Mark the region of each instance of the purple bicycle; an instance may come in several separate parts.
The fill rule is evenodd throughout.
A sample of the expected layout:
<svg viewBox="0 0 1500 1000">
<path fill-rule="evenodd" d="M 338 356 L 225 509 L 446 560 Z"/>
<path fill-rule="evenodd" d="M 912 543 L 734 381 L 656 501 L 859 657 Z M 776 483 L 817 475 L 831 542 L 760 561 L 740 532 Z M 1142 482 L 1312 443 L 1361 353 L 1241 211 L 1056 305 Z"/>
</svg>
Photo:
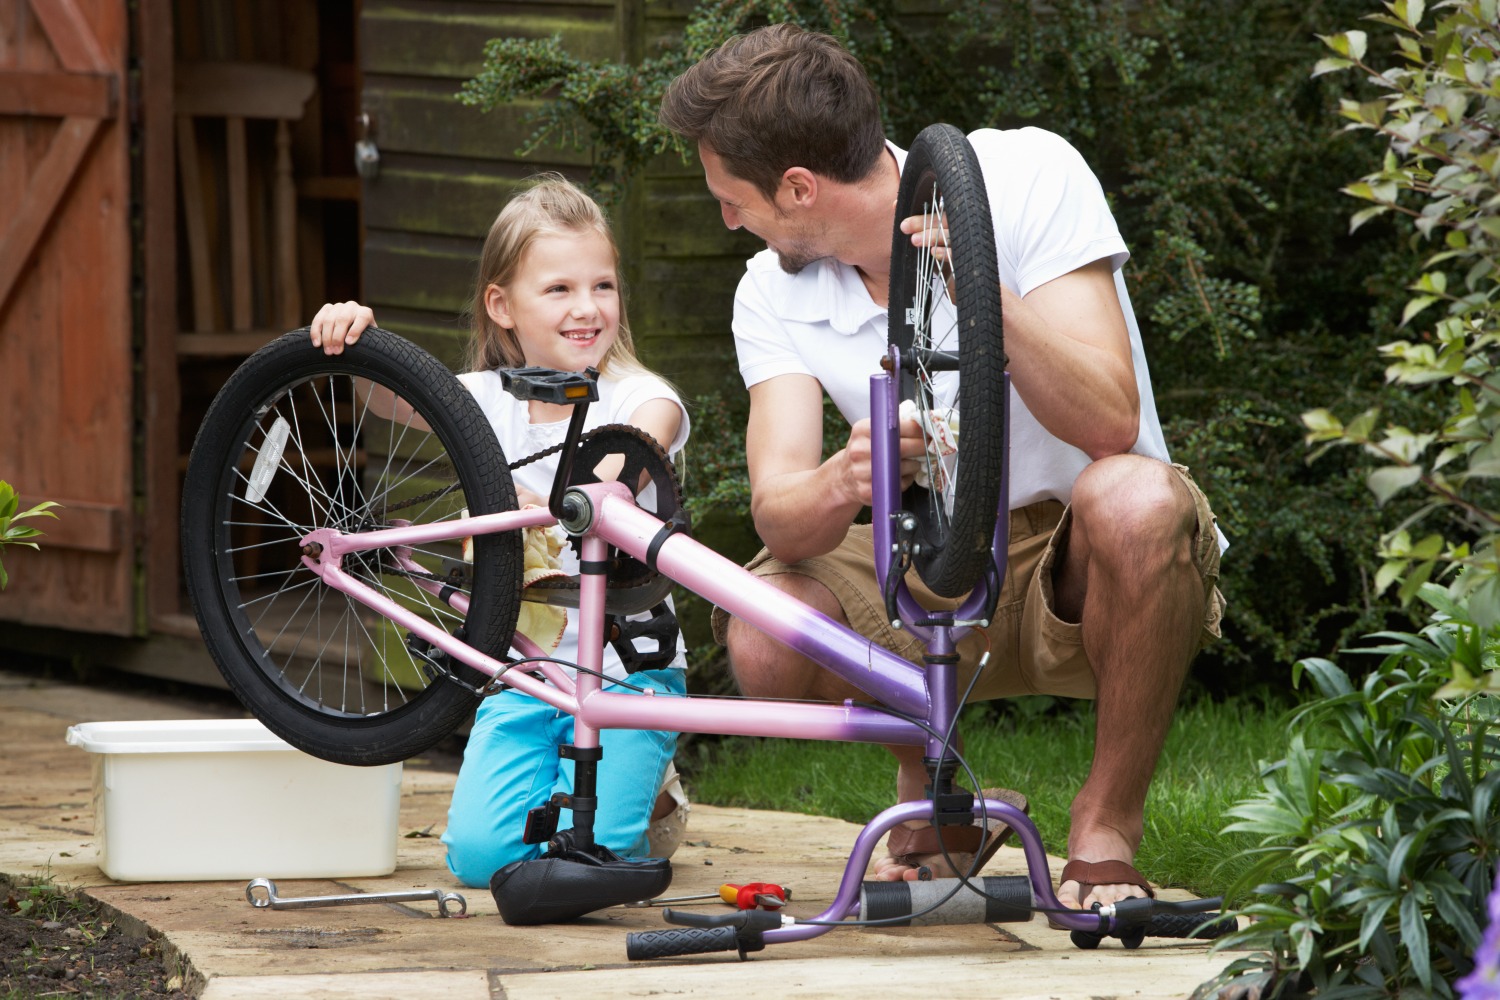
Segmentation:
<svg viewBox="0 0 1500 1000">
<path fill-rule="evenodd" d="M 1007 378 L 992 226 L 975 156 L 958 129 L 937 124 L 923 131 L 909 152 L 896 214 L 927 219 L 926 248 L 894 232 L 889 348 L 870 384 L 874 432 L 876 562 L 890 618 L 925 640 L 927 662 L 917 667 L 780 592 L 693 539 L 671 464 L 652 440 L 627 427 L 581 431 L 594 386 L 587 374 L 521 369 L 504 376 L 517 397 L 576 404 L 548 508 L 518 509 L 509 463 L 473 398 L 438 360 L 395 334 L 371 328 L 352 349 L 331 357 L 309 347 L 306 331 L 292 332 L 250 357 L 219 392 L 197 436 L 185 482 L 182 521 L 185 568 L 202 633 L 230 688 L 267 727 L 304 752 L 346 764 L 374 765 L 418 755 L 467 719 L 481 698 L 510 686 L 574 716 L 575 795 L 538 817 L 527 836 L 550 850 L 512 881 L 510 922 L 540 922 L 657 895 L 670 879 L 670 865 L 615 860 L 592 839 L 600 729 L 627 728 L 922 746 L 931 771 L 933 799 L 886 808 L 857 836 L 833 903 L 811 920 L 756 909 L 724 914 L 663 910 L 673 928 L 629 935 L 631 959 L 715 951 L 749 952 L 852 925 L 947 920 L 961 908 L 980 920 L 1024 920 L 1046 911 L 1086 948 L 1113 934 L 1134 948 L 1146 934 L 1210 937 L 1232 929 L 1212 899 L 1182 905 L 1141 898 L 1087 913 L 1064 909 L 1054 895 L 1041 839 L 1027 815 L 1006 802 L 975 797 L 953 780 L 965 765 L 953 745 L 960 706 L 954 646 L 969 629 L 989 623 L 1006 569 Z M 755 626 L 869 694 L 869 702 L 831 704 L 618 693 L 601 689 L 602 648 L 631 638 L 625 616 L 656 608 L 675 582 Z M 1030 876 L 861 885 L 874 846 L 897 823 L 967 824 L 998 817 L 1018 833 Z M 526 595 L 576 609 L 581 629 L 576 678 L 515 629 L 521 593 L 522 528 L 561 525 L 579 551 L 580 574 Z M 900 490 L 897 413 L 908 398 L 934 441 L 919 485 Z M 936 616 L 917 605 L 902 580 L 911 571 L 942 596 L 966 597 L 955 611 Z M 574 827 L 556 831 L 556 813 L 572 808 Z"/>
</svg>

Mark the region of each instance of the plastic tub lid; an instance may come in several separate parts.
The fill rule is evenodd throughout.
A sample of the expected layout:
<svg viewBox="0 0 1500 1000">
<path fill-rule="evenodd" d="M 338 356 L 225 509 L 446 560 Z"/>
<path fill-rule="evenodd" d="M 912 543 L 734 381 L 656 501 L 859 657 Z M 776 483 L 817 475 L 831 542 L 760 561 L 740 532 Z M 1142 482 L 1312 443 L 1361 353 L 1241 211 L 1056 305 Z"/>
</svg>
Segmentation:
<svg viewBox="0 0 1500 1000">
<path fill-rule="evenodd" d="M 66 735 L 66 742 L 92 753 L 121 754 L 258 751 L 294 751 L 293 747 L 269 731 L 262 723 L 254 719 L 198 719 L 83 723 L 70 726 Z"/>
</svg>

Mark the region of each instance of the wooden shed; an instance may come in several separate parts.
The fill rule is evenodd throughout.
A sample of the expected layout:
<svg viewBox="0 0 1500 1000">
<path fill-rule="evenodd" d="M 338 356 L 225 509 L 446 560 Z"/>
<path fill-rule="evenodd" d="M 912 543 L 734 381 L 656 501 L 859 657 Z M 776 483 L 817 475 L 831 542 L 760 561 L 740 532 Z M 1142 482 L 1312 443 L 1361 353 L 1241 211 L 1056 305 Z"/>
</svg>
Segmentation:
<svg viewBox="0 0 1500 1000">
<path fill-rule="evenodd" d="M 334 0 L 0 0 L 0 473 L 29 503 L 49 498 L 64 505 L 36 552 L 11 546 L 1 555 L 12 581 L 0 595 L 0 650 L 52 655 L 186 681 L 215 681 L 183 588 L 177 538 L 180 479 L 196 429 L 209 400 L 240 359 L 268 340 L 307 321 L 320 302 L 360 297 L 382 321 L 456 363 L 467 329 L 462 318 L 482 237 L 509 193 L 527 175 L 546 168 L 585 177 L 590 152 L 555 148 L 522 160 L 515 153 L 528 132 L 523 105 L 480 114 L 453 99 L 461 83 L 478 71 L 486 39 L 562 35 L 571 52 L 638 61 L 652 39 L 677 30 L 691 6 L 682 0 Z M 724 230 L 696 167 L 665 161 L 627 194 L 617 218 L 636 334 L 643 356 L 690 392 L 716 388 L 732 364 L 728 328 L 732 289 L 754 241 Z M 357 147 L 368 169 L 356 172 Z"/>
</svg>

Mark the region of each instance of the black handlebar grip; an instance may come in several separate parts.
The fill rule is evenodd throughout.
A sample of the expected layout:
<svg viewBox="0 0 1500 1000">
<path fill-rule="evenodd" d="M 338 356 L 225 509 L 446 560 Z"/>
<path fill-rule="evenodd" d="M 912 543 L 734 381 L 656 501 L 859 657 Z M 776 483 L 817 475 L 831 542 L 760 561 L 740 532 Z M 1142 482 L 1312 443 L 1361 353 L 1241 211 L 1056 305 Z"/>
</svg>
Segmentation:
<svg viewBox="0 0 1500 1000">
<path fill-rule="evenodd" d="M 739 947 L 736 928 L 727 926 L 708 928 L 689 927 L 630 933 L 627 937 L 627 959 L 639 960 L 722 951 L 737 951 Z"/>
<path fill-rule="evenodd" d="M 1236 930 L 1238 925 L 1234 917 L 1210 913 L 1154 913 L 1146 927 L 1146 935 L 1156 937 L 1189 938 L 1197 940 L 1208 940 L 1224 936 Z"/>
</svg>

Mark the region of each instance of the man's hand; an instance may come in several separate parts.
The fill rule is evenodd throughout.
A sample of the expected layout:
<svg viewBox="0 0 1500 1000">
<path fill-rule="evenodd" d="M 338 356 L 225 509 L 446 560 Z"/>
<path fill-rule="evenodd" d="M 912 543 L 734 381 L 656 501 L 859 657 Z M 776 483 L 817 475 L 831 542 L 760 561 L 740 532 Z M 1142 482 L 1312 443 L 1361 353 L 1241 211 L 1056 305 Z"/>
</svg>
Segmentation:
<svg viewBox="0 0 1500 1000">
<path fill-rule="evenodd" d="M 940 261 L 947 261 L 949 257 L 948 240 L 948 229 L 945 215 L 915 215 L 903 219 L 900 225 L 901 231 L 911 236 L 912 246 L 929 248 L 934 258 Z"/>
<path fill-rule="evenodd" d="M 789 564 L 834 550 L 842 541 L 860 508 L 872 504 L 871 428 L 869 419 L 854 423 L 846 445 L 824 460 L 823 455 L 823 389 L 816 379 L 804 374 L 777 376 L 750 386 L 751 407 L 746 443 L 754 522 L 764 544 L 781 560 Z M 903 484 L 910 484 L 918 472 L 925 445 L 917 421 L 901 421 L 899 449 Z"/>
<path fill-rule="evenodd" d="M 327 355 L 341 354 L 345 346 L 354 344 L 366 328 L 375 324 L 374 312 L 368 307 L 356 302 L 349 301 L 341 303 L 327 303 L 321 307 L 310 324 L 311 343 L 315 347 L 321 347 Z"/>
<path fill-rule="evenodd" d="M 846 499 L 864 506 L 872 505 L 873 487 L 873 463 L 870 419 L 863 419 L 852 425 L 850 437 L 842 453 L 841 485 Z M 926 450 L 926 442 L 918 421 L 904 418 L 898 422 L 901 487 L 903 491 L 910 486 L 922 467 L 922 456 Z"/>
</svg>

